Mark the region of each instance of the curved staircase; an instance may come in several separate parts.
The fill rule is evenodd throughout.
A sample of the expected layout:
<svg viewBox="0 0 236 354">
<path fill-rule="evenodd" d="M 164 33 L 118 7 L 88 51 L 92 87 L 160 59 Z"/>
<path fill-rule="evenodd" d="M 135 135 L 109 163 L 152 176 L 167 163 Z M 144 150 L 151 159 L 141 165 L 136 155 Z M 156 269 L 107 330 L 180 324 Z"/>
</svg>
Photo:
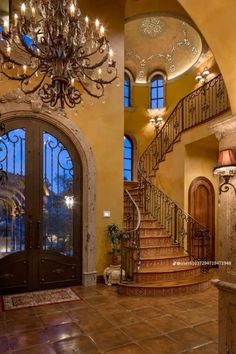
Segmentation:
<svg viewBox="0 0 236 354">
<path fill-rule="evenodd" d="M 135 260 L 135 264 L 132 281 L 127 280 L 119 284 L 118 288 L 118 292 L 123 295 L 146 296 L 161 296 L 168 295 L 187 294 L 207 289 L 210 285 L 210 278 L 209 274 L 203 274 L 199 266 L 193 265 L 185 265 L 186 262 L 190 262 L 190 256 L 185 252 L 183 247 L 173 242 L 173 239 L 159 223 L 153 218 L 149 212 L 140 212 L 140 224 L 139 247 L 140 251 L 139 258 Z M 129 193 L 141 211 L 143 206 L 140 205 L 139 188 L 129 190 Z M 126 209 L 127 198 L 125 201 L 125 207 Z M 125 212 L 125 217 L 128 215 Z"/>
<path fill-rule="evenodd" d="M 210 239 L 211 239 L 210 231 L 182 209 L 162 191 L 157 187 L 155 177 L 161 162 L 165 160 L 166 154 L 172 151 L 174 144 L 180 141 L 182 133 L 208 121 L 228 111 L 230 107 L 226 88 L 222 76 L 218 75 L 210 81 L 180 100 L 164 124 L 140 158 L 138 166 L 138 186 L 125 191 L 124 214 L 124 225 L 125 233 L 121 243 L 121 266 L 125 274 L 120 283 L 118 290 L 120 294 L 133 295 L 165 295 L 190 293 L 208 288 L 210 283 L 210 277 L 206 273 L 209 268 L 203 264 L 209 260 Z M 190 261 L 201 261 L 201 267 Z"/>
</svg>

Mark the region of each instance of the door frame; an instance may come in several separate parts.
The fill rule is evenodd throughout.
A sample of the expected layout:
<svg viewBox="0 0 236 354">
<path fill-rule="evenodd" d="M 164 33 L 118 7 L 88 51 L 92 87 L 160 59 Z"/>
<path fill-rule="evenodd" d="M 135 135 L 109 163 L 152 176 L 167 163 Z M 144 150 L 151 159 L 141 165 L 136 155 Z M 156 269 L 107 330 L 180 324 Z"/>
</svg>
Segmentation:
<svg viewBox="0 0 236 354">
<path fill-rule="evenodd" d="M 191 203 L 192 193 L 194 185 L 199 182 L 203 182 L 208 188 L 211 192 L 212 199 L 213 211 L 211 219 L 212 229 L 210 230 L 212 238 L 211 241 L 211 250 L 212 260 L 215 260 L 215 190 L 213 185 L 211 181 L 206 177 L 202 176 L 197 176 L 199 177 L 194 178 L 189 186 L 188 193 L 188 212 L 191 216 L 195 217 L 194 216 L 192 212 Z"/>
<path fill-rule="evenodd" d="M 83 226 L 82 233 L 82 242 L 83 246 L 82 253 L 82 284 L 85 286 L 92 286 L 96 284 L 96 231 L 95 216 L 96 212 L 95 205 L 96 181 L 95 166 L 95 160 L 90 146 L 79 128 L 72 120 L 67 118 L 67 116 L 56 110 L 51 114 L 48 113 L 48 107 L 41 107 L 41 113 L 38 112 L 38 105 L 35 109 L 35 102 L 32 100 L 23 98 L 19 99 L 19 93 L 17 93 L 7 96 L 7 94 L 3 100 L 0 99 L 0 114 L 1 112 L 0 121 L 5 123 L 12 120 L 19 120 L 27 118 L 38 119 L 50 124 L 67 136 L 67 137 L 74 146 L 81 160 L 83 175 L 82 211 L 82 222 Z"/>
</svg>

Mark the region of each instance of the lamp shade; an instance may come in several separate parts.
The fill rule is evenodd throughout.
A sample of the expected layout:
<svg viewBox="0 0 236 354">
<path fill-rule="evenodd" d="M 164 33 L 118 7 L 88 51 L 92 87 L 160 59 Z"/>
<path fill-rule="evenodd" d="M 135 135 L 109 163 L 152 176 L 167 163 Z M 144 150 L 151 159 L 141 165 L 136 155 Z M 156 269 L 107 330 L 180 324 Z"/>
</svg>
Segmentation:
<svg viewBox="0 0 236 354">
<path fill-rule="evenodd" d="M 229 166 L 236 165 L 236 158 L 234 153 L 232 149 L 226 149 L 221 151 L 220 150 L 218 161 L 218 167 Z"/>
<path fill-rule="evenodd" d="M 215 175 L 224 176 L 232 176 L 236 174 L 236 158 L 234 153 L 232 149 L 223 149 L 225 150 L 220 151 L 219 155 L 218 162 L 217 166 L 213 170 Z"/>
</svg>

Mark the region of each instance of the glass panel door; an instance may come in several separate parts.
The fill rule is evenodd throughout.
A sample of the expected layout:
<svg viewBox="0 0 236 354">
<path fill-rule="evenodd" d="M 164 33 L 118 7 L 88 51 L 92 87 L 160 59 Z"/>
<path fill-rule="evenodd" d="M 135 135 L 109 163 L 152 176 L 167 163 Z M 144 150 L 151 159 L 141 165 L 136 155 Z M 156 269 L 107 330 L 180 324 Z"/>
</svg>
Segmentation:
<svg viewBox="0 0 236 354">
<path fill-rule="evenodd" d="M 60 141 L 55 137 L 47 132 L 43 132 L 43 137 L 43 250 L 53 250 L 67 256 L 73 256 L 73 227 L 74 185 L 74 169 L 72 159 L 68 151 Z"/>
<path fill-rule="evenodd" d="M 71 141 L 53 126 L 37 119 L 29 118 L 20 120 L 12 119 L 4 123 L 8 132 L 0 138 L 0 294 L 13 292 L 42 289 L 80 284 L 82 279 L 82 167 L 80 158 Z"/>
<path fill-rule="evenodd" d="M 5 134 L 0 139 L 0 172 L 1 176 L 0 197 L 0 259 L 10 254 L 25 250 L 25 129 L 21 128 L 21 129 L 12 130 Z"/>
</svg>

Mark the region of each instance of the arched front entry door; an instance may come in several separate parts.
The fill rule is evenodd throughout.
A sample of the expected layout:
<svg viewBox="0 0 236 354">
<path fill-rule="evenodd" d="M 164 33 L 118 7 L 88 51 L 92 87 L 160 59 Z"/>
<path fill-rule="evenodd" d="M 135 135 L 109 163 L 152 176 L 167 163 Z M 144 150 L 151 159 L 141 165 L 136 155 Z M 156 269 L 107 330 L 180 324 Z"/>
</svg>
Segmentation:
<svg viewBox="0 0 236 354">
<path fill-rule="evenodd" d="M 0 293 L 34 290 L 72 285 L 81 283 L 82 265 L 82 168 L 80 159 L 71 141 L 61 132 L 51 125 L 38 119 L 29 118 L 5 121 L 6 133 L 0 139 L 0 169 L 7 172 L 7 179 L 0 187 Z"/>
<path fill-rule="evenodd" d="M 214 240 L 215 236 L 215 195 L 213 186 L 211 182 L 205 177 L 200 176 L 194 179 L 191 184 L 189 188 L 189 214 L 202 225 L 209 229 L 211 237 L 210 241 L 210 245 L 208 255 L 211 260 L 214 260 L 214 254 L 215 254 L 214 250 L 215 244 Z M 196 244 L 196 246 L 196 251 L 198 248 Z"/>
</svg>

